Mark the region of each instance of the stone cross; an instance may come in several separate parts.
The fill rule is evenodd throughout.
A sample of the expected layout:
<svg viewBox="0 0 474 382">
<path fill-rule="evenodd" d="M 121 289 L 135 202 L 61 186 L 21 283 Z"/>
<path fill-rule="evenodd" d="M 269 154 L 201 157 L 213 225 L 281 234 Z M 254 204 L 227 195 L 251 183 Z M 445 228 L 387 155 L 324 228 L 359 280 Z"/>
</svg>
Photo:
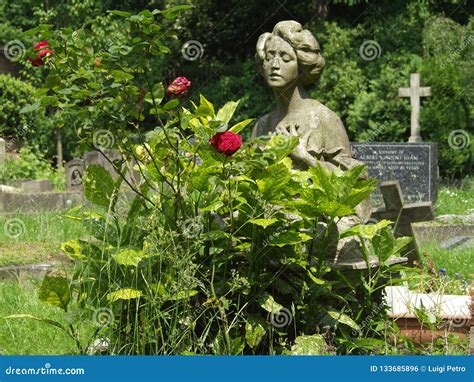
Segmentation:
<svg viewBox="0 0 474 382">
<path fill-rule="evenodd" d="M 402 251 L 401 255 L 408 257 L 409 262 L 412 266 L 415 261 L 420 261 L 420 259 L 411 223 L 425 221 L 434 220 L 434 212 L 431 202 L 420 202 L 408 204 L 404 204 L 399 182 L 398 180 L 395 181 L 387 181 L 380 184 L 381 191 L 386 208 L 380 208 L 373 211 L 372 218 L 378 220 L 387 219 L 394 222 L 394 234 L 396 237 L 407 236 L 413 238 L 412 242 Z"/>
<path fill-rule="evenodd" d="M 5 140 L 2 138 L 0 138 L 0 165 L 4 163 L 6 156 L 6 147 Z"/>
<path fill-rule="evenodd" d="M 409 138 L 408 142 L 421 142 L 422 140 L 420 134 L 419 118 L 420 110 L 420 97 L 426 97 L 431 95 L 431 87 L 420 87 L 420 77 L 419 73 L 412 73 L 410 76 L 410 88 L 398 88 L 398 97 L 410 97 L 411 111 L 411 134 Z"/>
</svg>

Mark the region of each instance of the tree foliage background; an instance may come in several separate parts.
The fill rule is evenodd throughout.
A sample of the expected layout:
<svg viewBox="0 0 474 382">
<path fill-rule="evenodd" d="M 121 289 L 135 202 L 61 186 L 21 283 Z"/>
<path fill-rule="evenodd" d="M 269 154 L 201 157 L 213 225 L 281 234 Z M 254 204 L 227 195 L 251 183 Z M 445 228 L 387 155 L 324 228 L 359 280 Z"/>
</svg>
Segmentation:
<svg viewBox="0 0 474 382">
<path fill-rule="evenodd" d="M 0 0 L 0 44 L 19 38 L 28 46 L 35 41 L 22 39 L 21 32 L 44 22 L 58 27 L 89 28 L 94 31 L 96 46 L 105 46 L 112 41 L 120 41 L 121 31 L 120 21 L 113 21 L 106 11 L 114 9 L 137 11 L 144 9 L 160 9 L 179 4 L 190 4 L 196 7 L 168 23 L 169 27 L 177 29 L 179 38 L 167 60 L 156 63 L 156 76 L 171 79 L 179 75 L 187 77 L 194 83 L 189 98 L 196 99 L 202 93 L 220 107 L 230 99 L 242 98 L 238 113 L 241 118 L 257 117 L 269 111 L 273 105 L 273 97 L 260 78 L 254 65 L 255 44 L 260 34 L 271 30 L 278 21 L 292 19 L 299 21 L 316 35 L 327 63 L 320 82 L 310 94 L 341 115 L 352 141 L 406 141 L 409 135 L 410 117 L 409 99 L 398 99 L 398 87 L 409 86 L 409 73 L 420 72 L 422 86 L 432 86 L 432 96 L 422 100 L 421 133 L 424 140 L 438 142 L 440 151 L 440 172 L 447 177 L 461 177 L 472 171 L 474 143 L 454 150 L 448 137 L 453 130 L 463 130 L 471 141 L 474 137 L 473 109 L 474 4 L 466 0 L 392 1 L 329 0 L 321 1 L 230 0 L 225 2 L 214 0 L 142 0 L 138 1 L 94 0 L 78 1 Z M 199 42 L 203 46 L 202 57 L 193 61 L 188 60 L 180 53 L 184 43 L 191 40 Z M 60 121 L 65 128 L 64 140 L 67 160 L 84 149 L 75 145 L 74 133 L 67 129 L 68 121 Z M 23 80 L 35 85 L 44 77 L 45 72 L 27 66 L 21 72 Z M 368 40 L 376 42 L 380 48 L 373 59 L 366 60 L 360 52 L 361 45 Z M 51 124 L 35 123 L 33 136 L 47 135 Z M 45 139 L 38 143 L 41 150 L 53 156 L 54 146 Z M 0 131 L 13 136 L 17 133 L 18 126 L 3 126 Z M 7 93 L 1 90 L 0 99 Z"/>
</svg>

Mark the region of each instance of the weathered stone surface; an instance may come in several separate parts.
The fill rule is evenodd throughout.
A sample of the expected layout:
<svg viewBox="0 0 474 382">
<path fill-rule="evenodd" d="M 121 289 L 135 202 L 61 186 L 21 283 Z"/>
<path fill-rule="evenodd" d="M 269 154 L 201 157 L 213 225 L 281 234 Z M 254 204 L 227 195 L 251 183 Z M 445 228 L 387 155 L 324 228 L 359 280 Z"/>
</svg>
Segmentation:
<svg viewBox="0 0 474 382">
<path fill-rule="evenodd" d="M 444 223 L 457 224 L 474 224 L 474 214 L 460 215 L 452 214 L 449 214 L 445 215 L 441 215 L 436 217 L 436 220 Z"/>
<path fill-rule="evenodd" d="M 82 190 L 83 186 L 84 165 L 84 161 L 81 159 L 74 159 L 66 163 L 65 167 L 66 183 L 66 189 L 69 191 L 77 191 Z"/>
<path fill-rule="evenodd" d="M 0 185 L 0 193 L 19 193 L 23 191 L 19 188 L 5 185 Z"/>
<path fill-rule="evenodd" d="M 468 243 L 473 241 L 474 237 L 464 236 L 453 236 L 455 237 L 451 237 L 446 241 L 441 243 L 439 247 L 443 249 L 446 249 L 461 248 L 467 244 L 468 244 L 467 248 L 468 247 L 474 243 Z"/>
<path fill-rule="evenodd" d="M 380 185 L 380 182 L 398 180 L 406 202 L 436 201 L 437 197 L 438 179 L 438 145 L 435 143 L 410 143 L 406 144 L 400 143 L 393 143 L 376 142 L 372 143 L 352 143 L 353 157 L 368 165 L 368 169 L 369 177 L 378 179 Z M 376 192 L 372 196 L 372 200 L 375 205 L 381 205 L 382 199 L 379 187 Z"/>
<path fill-rule="evenodd" d="M 26 213 L 48 211 L 56 211 L 68 209 L 76 205 L 80 205 L 84 202 L 84 198 L 82 192 L 50 192 L 46 193 L 0 193 L 0 212 L 9 213 L 7 212 Z"/>
<path fill-rule="evenodd" d="M 4 139 L 2 138 L 0 138 L 0 165 L 5 162 L 6 158 L 6 143 Z"/>
<path fill-rule="evenodd" d="M 21 183 L 20 182 L 20 186 L 24 192 L 31 193 L 48 192 L 53 191 L 53 184 L 48 180 L 29 180 Z"/>
<path fill-rule="evenodd" d="M 51 264 L 32 264 L 30 265 L 12 265 L 8 266 L 0 267 L 0 281 L 11 279 L 23 279 L 29 277 L 37 278 L 38 279 L 42 279 L 46 274 L 49 271 L 53 268 Z"/>
<path fill-rule="evenodd" d="M 449 225 L 439 225 L 420 223 L 416 223 L 411 225 L 412 227 L 418 244 L 423 244 L 435 241 L 439 243 L 449 240 L 449 238 L 457 236 L 463 236 L 474 237 L 474 225 L 465 225 L 461 224 Z"/>
<path fill-rule="evenodd" d="M 408 142 L 421 142 L 419 118 L 420 112 L 420 97 L 426 97 L 431 95 L 431 87 L 420 87 L 420 73 L 412 73 L 410 77 L 410 88 L 399 88 L 398 97 L 409 97 L 411 106 L 411 134 Z"/>
<path fill-rule="evenodd" d="M 84 157 L 84 170 L 90 165 L 99 165 L 105 168 L 112 176 L 115 180 L 118 176 L 118 174 L 114 167 L 110 162 L 111 161 L 119 160 L 122 158 L 119 152 L 115 150 L 111 150 L 107 149 L 108 150 L 103 150 L 105 157 L 101 152 L 97 151 L 90 151 L 85 153 L 83 157 Z"/>
</svg>

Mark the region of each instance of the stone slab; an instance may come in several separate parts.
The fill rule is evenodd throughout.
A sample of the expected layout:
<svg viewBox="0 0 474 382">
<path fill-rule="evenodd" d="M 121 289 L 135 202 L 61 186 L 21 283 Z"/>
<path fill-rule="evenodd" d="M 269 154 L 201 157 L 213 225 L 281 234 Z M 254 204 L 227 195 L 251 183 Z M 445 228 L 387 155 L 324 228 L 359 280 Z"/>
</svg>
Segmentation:
<svg viewBox="0 0 474 382">
<path fill-rule="evenodd" d="M 31 193 L 45 192 L 49 192 L 53 191 L 53 184 L 48 180 L 29 180 L 21 183 L 20 186 L 24 192 Z"/>
<path fill-rule="evenodd" d="M 6 159 L 6 143 L 4 139 L 2 138 L 0 138 L 0 165 L 4 163 Z"/>
<path fill-rule="evenodd" d="M 31 277 L 39 279 L 43 279 L 47 272 L 53 269 L 53 266 L 50 264 L 32 264 L 30 265 L 12 265 L 8 266 L 0 267 L 0 281 L 11 279 L 23 279 L 27 277 Z"/>
<path fill-rule="evenodd" d="M 27 213 L 47 211 L 57 211 L 66 210 L 78 205 L 83 204 L 85 200 L 83 194 L 80 192 L 49 192 L 47 193 L 0 193 L 0 212 L 7 213 Z"/>
<path fill-rule="evenodd" d="M 460 224 L 454 225 L 438 225 L 418 223 L 414 223 L 412 226 L 415 236 L 416 240 L 419 245 L 435 241 L 439 243 L 446 242 L 449 238 L 457 236 L 463 236 L 474 237 L 474 225 L 464 225 Z"/>
<path fill-rule="evenodd" d="M 439 248 L 446 249 L 461 248 L 467 244 L 469 244 L 469 242 L 474 240 L 474 237 L 462 236 L 456 236 L 448 238 L 448 240 L 440 244 Z"/>
<path fill-rule="evenodd" d="M 426 201 L 436 201 L 437 196 L 438 178 L 438 145 L 435 143 L 399 143 L 371 142 L 369 143 L 352 143 L 351 145 L 353 156 L 356 159 L 367 164 L 370 178 L 378 178 L 379 182 L 398 180 L 406 203 Z M 372 200 L 375 206 L 382 205 L 382 199 L 380 189 L 378 189 L 372 196 Z"/>
</svg>

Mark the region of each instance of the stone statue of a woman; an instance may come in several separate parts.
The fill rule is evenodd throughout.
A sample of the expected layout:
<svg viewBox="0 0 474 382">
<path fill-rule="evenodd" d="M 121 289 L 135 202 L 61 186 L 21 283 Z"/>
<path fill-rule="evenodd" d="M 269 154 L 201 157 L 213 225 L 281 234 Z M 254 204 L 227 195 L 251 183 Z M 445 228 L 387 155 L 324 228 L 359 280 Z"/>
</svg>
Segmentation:
<svg viewBox="0 0 474 382">
<path fill-rule="evenodd" d="M 275 25 L 272 33 L 263 33 L 257 43 L 256 59 L 260 71 L 268 85 L 274 92 L 277 103 L 276 109 L 258 119 L 252 133 L 252 139 L 258 136 L 275 134 L 298 135 L 301 141 L 290 155 L 296 168 L 303 169 L 314 166 L 319 163 L 324 167 L 333 171 L 338 168 L 343 171 L 362 163 L 352 158 L 348 136 L 341 120 L 336 114 L 324 105 L 308 96 L 307 88 L 315 84 L 319 78 L 326 62 L 320 53 L 319 44 L 311 32 L 305 29 L 297 21 L 282 21 Z M 370 205 L 366 202 L 356 208 L 357 215 L 346 217 L 337 224 L 340 231 L 361 222 L 365 222 L 370 216 Z M 348 256 L 360 259 L 360 252 L 357 248 L 357 243 L 349 240 L 338 243 L 336 258 L 343 253 L 346 261 Z"/>
</svg>

